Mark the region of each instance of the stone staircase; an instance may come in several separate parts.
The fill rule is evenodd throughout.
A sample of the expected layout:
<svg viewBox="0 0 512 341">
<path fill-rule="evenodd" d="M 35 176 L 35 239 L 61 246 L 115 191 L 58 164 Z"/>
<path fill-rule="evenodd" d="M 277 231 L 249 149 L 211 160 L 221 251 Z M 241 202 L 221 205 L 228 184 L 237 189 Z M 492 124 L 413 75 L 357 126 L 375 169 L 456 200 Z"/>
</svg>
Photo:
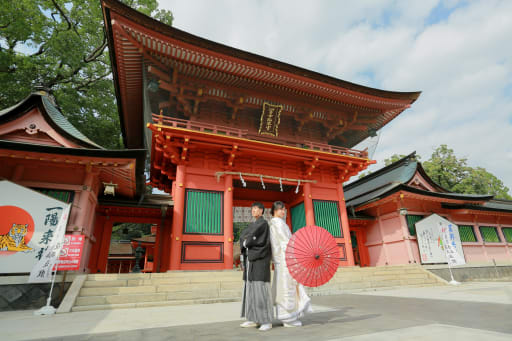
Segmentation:
<svg viewBox="0 0 512 341">
<path fill-rule="evenodd" d="M 234 270 L 224 271 L 178 271 L 165 273 L 127 274 L 96 274 L 88 275 L 81 288 L 71 311 L 99 310 L 169 305 L 176 305 L 227 302 L 240 300 L 242 292 L 242 272 Z M 364 268 L 354 267 L 339 268 L 334 277 L 326 285 L 316 288 L 307 288 L 311 296 L 347 293 L 368 290 L 375 290 L 405 286 L 421 286 L 444 285 L 445 281 L 417 265 L 405 266 L 368 267 Z"/>
<path fill-rule="evenodd" d="M 435 275 L 418 265 L 413 265 L 393 266 L 371 267 L 345 267 L 339 268 L 333 278 L 326 284 L 317 288 L 307 288 L 308 292 L 311 296 L 341 294 L 364 291 L 373 291 L 398 288 L 399 287 L 421 287 L 441 285 L 446 285 L 447 281 Z"/>
</svg>

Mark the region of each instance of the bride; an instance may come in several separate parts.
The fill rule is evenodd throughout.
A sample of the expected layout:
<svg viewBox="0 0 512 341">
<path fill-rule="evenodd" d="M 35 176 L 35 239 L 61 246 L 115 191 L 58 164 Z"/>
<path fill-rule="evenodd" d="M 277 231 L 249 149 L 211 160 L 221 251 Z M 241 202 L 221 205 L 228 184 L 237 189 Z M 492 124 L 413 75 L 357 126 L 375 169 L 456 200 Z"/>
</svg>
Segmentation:
<svg viewBox="0 0 512 341">
<path fill-rule="evenodd" d="M 273 202 L 271 213 L 273 217 L 270 222 L 270 237 L 272 252 L 272 259 L 275 267 L 272 287 L 273 299 L 276 310 L 277 319 L 282 320 L 284 327 L 299 327 L 303 325 L 299 319 L 303 316 L 305 312 L 312 312 L 310 299 L 307 295 L 304 287 L 291 277 L 287 267 L 285 257 L 286 247 L 291 236 L 290 229 L 285 221 L 286 209 L 284 203 L 280 201 Z"/>
</svg>

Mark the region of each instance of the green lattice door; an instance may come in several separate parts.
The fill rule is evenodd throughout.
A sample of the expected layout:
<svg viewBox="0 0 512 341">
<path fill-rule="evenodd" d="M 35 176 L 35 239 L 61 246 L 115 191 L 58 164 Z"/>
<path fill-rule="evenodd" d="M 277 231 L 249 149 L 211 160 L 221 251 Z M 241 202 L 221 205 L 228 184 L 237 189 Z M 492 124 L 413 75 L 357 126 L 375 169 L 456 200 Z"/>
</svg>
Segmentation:
<svg viewBox="0 0 512 341">
<path fill-rule="evenodd" d="M 186 190 L 186 205 L 184 233 L 187 234 L 204 234 L 223 235 L 223 207 L 222 203 L 223 199 L 223 193 L 214 191 L 190 190 Z"/>
<path fill-rule="evenodd" d="M 314 213 L 315 217 L 315 224 L 324 228 L 331 233 L 334 237 L 341 238 L 343 237 L 340 221 L 339 209 L 338 202 L 334 201 L 317 200 L 313 200 Z"/>
</svg>

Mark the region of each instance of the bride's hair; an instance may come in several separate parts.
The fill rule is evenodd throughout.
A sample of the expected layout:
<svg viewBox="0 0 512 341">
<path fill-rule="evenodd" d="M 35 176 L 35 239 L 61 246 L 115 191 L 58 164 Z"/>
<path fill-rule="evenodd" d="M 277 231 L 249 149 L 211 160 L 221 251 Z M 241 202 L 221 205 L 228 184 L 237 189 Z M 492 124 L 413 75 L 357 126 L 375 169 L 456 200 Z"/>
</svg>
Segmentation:
<svg viewBox="0 0 512 341">
<path fill-rule="evenodd" d="M 286 207 L 285 206 L 285 204 L 281 201 L 275 201 L 272 206 L 271 210 L 271 214 L 273 217 L 276 210 Z"/>
</svg>

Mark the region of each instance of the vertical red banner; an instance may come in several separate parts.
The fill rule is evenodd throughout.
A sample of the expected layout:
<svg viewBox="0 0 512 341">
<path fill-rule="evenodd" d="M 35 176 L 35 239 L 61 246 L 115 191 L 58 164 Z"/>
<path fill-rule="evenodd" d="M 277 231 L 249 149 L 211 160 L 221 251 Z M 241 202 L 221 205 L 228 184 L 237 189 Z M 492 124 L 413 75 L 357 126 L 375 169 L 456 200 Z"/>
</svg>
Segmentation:
<svg viewBox="0 0 512 341">
<path fill-rule="evenodd" d="M 58 271 L 70 271 L 79 270 L 80 266 L 80 262 L 83 248 L 85 237 L 84 235 L 72 235 L 66 234 L 64 240 L 64 244 L 61 250 L 61 254 L 58 260 Z"/>
</svg>

